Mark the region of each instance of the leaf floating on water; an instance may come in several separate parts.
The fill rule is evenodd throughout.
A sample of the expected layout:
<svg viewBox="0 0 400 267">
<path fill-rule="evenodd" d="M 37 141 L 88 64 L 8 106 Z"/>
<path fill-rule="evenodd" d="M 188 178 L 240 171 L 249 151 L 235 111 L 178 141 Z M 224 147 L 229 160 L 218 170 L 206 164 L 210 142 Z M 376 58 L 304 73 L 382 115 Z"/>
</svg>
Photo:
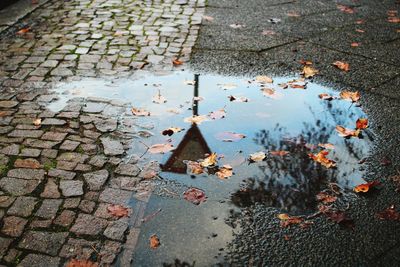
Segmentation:
<svg viewBox="0 0 400 267">
<path fill-rule="evenodd" d="M 251 154 L 250 155 L 250 161 L 257 162 L 263 161 L 266 157 L 266 154 L 265 153 L 261 151 L 262 152 L 258 152 Z"/>
<path fill-rule="evenodd" d="M 215 120 L 225 118 L 226 114 L 226 113 L 225 109 L 222 109 L 218 110 L 210 112 L 208 116 L 212 119 Z"/>
<path fill-rule="evenodd" d="M 216 174 L 218 178 L 223 180 L 228 178 L 232 176 L 233 174 L 233 170 L 232 166 L 228 165 L 223 165 L 223 167 L 219 169 L 216 173 Z"/>
<path fill-rule="evenodd" d="M 131 108 L 131 111 L 133 115 L 138 116 L 150 116 L 150 112 L 143 109 L 141 109 Z"/>
<path fill-rule="evenodd" d="M 77 259 L 72 259 L 67 263 L 66 267 L 97 267 L 99 266 L 98 263 L 93 262 L 89 260 Z"/>
<path fill-rule="evenodd" d="M 395 206 L 393 205 L 388 208 L 384 210 L 383 211 L 376 214 L 377 217 L 382 220 L 391 220 L 400 221 L 400 213 L 395 210 Z"/>
<path fill-rule="evenodd" d="M 218 157 L 216 153 L 211 153 L 210 155 L 200 162 L 201 166 L 204 167 L 208 167 L 215 166 L 217 163 L 217 157 Z"/>
<path fill-rule="evenodd" d="M 195 96 L 197 97 L 193 97 L 193 101 L 203 101 L 205 98 L 201 96 Z"/>
<path fill-rule="evenodd" d="M 160 241 L 157 235 L 153 234 L 150 238 L 149 240 L 150 242 L 150 248 L 155 249 L 159 247 L 160 245 Z"/>
<path fill-rule="evenodd" d="M 359 101 L 361 97 L 361 95 L 358 91 L 354 92 L 348 91 L 342 91 L 340 94 L 341 99 L 348 101 L 350 101 L 354 103 Z"/>
<path fill-rule="evenodd" d="M 306 83 L 304 78 L 299 78 L 301 79 L 296 79 L 289 81 L 286 83 L 285 82 L 286 88 L 284 87 L 282 88 L 286 89 L 289 86 L 294 89 L 306 89 L 307 81 Z"/>
<path fill-rule="evenodd" d="M 360 131 L 359 129 L 353 130 L 346 128 L 342 126 L 338 125 L 337 127 L 336 125 L 336 131 L 338 132 L 339 136 L 347 138 L 350 137 L 358 137 L 360 133 Z"/>
<path fill-rule="evenodd" d="M 182 111 L 181 109 L 174 108 L 170 108 L 172 109 L 167 109 L 167 112 L 175 114 L 179 114 L 183 112 Z"/>
<path fill-rule="evenodd" d="M 314 160 L 314 161 L 319 163 L 327 168 L 332 168 L 336 166 L 336 162 L 326 157 L 329 153 L 329 151 L 323 150 L 316 154 L 309 153 L 309 157 Z"/>
<path fill-rule="evenodd" d="M 120 205 L 114 205 L 112 204 L 108 206 L 107 209 L 109 213 L 116 217 L 129 217 L 129 209 Z"/>
<path fill-rule="evenodd" d="M 245 97 L 236 97 L 232 95 L 228 96 L 228 97 L 231 102 L 249 102 L 249 99 Z"/>
<path fill-rule="evenodd" d="M 314 76 L 320 72 L 318 70 L 314 68 L 309 65 L 305 65 L 303 68 L 303 70 L 301 74 L 306 78 L 310 78 Z"/>
<path fill-rule="evenodd" d="M 381 183 L 378 181 L 373 181 L 371 182 L 370 182 L 358 185 L 353 188 L 354 192 L 359 193 L 364 193 L 368 192 L 371 188 L 373 188 Z"/>
<path fill-rule="evenodd" d="M 188 85 L 192 85 L 192 86 L 196 84 L 196 81 L 194 80 L 186 80 L 185 79 L 184 84 Z"/>
<path fill-rule="evenodd" d="M 334 66 L 343 71 L 348 72 L 350 70 L 350 66 L 349 63 L 344 62 L 340 61 L 335 61 L 333 64 Z"/>
<path fill-rule="evenodd" d="M 200 174 L 204 173 L 204 171 L 203 167 L 199 162 L 191 161 L 184 161 L 189 171 L 189 173 L 194 174 Z"/>
<path fill-rule="evenodd" d="M 336 201 L 337 199 L 337 197 L 329 194 L 325 192 L 321 192 L 317 194 L 316 197 L 317 200 L 320 201 L 325 204 L 332 203 Z"/>
<path fill-rule="evenodd" d="M 225 90 L 229 90 L 237 88 L 237 85 L 233 83 L 228 83 L 224 84 L 217 84 L 221 89 Z"/>
<path fill-rule="evenodd" d="M 335 98 L 331 95 L 326 93 L 323 93 L 318 95 L 320 99 L 325 100 L 326 100 L 330 101 L 334 99 Z"/>
<path fill-rule="evenodd" d="M 226 142 L 235 142 L 239 141 L 247 136 L 243 135 L 245 134 L 241 134 L 233 132 L 223 132 L 216 134 L 215 138 L 216 137 L 219 140 Z"/>
<path fill-rule="evenodd" d="M 369 124 L 368 126 L 368 119 L 366 118 L 359 118 L 358 120 L 357 118 L 356 124 L 356 128 L 359 129 L 364 129 L 368 128 Z"/>
<path fill-rule="evenodd" d="M 208 118 L 204 115 L 195 116 L 197 115 L 190 117 L 184 119 L 184 122 L 198 124 L 198 125 L 205 121 L 208 121 Z"/>
<path fill-rule="evenodd" d="M 193 188 L 190 188 L 184 192 L 184 199 L 196 205 L 198 205 L 203 202 L 206 201 L 207 197 L 206 198 L 205 192 L 200 189 L 191 187 Z"/>
<path fill-rule="evenodd" d="M 273 83 L 273 79 L 267 76 L 263 75 L 259 76 L 258 75 L 255 79 L 256 82 L 264 84 L 267 83 Z"/>
<path fill-rule="evenodd" d="M 151 146 L 148 151 L 153 154 L 158 154 L 158 153 L 162 154 L 167 153 L 175 149 L 172 144 L 156 144 L 152 146 Z"/>
<path fill-rule="evenodd" d="M 170 136 L 174 134 L 175 133 L 177 133 L 183 131 L 184 129 L 176 127 L 171 127 L 162 131 L 162 135 L 166 135 Z"/>
<path fill-rule="evenodd" d="M 162 104 L 167 102 L 166 98 L 162 96 L 160 91 L 158 91 L 158 92 L 155 96 L 154 95 L 152 99 L 153 103 Z"/>
<path fill-rule="evenodd" d="M 277 150 L 279 151 L 271 151 L 268 153 L 274 156 L 281 156 L 281 157 L 285 156 L 289 154 L 289 151 Z"/>
<path fill-rule="evenodd" d="M 275 91 L 274 89 L 270 88 L 261 88 L 261 90 L 264 96 L 274 99 L 278 99 L 282 97 L 283 97 L 283 95 Z"/>
<path fill-rule="evenodd" d="M 326 144 L 319 143 L 318 146 L 323 148 L 332 150 L 336 148 L 335 147 L 333 144 L 329 143 L 324 143 Z"/>
</svg>

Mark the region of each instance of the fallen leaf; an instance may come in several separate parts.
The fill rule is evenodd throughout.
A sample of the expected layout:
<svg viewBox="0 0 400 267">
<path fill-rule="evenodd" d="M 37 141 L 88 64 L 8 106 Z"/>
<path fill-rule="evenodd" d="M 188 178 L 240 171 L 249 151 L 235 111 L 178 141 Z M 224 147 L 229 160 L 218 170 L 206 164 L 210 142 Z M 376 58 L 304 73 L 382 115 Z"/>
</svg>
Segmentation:
<svg viewBox="0 0 400 267">
<path fill-rule="evenodd" d="M 145 179 L 151 179 L 157 176 L 159 174 L 156 171 L 152 170 L 146 170 L 148 171 L 144 171 L 143 174 L 141 171 L 140 176 L 143 177 Z"/>
<path fill-rule="evenodd" d="M 351 42 L 351 47 L 358 47 L 362 44 L 358 42 L 353 42 L 352 44 Z"/>
<path fill-rule="evenodd" d="M 184 129 L 176 127 L 171 127 L 162 131 L 162 135 L 166 135 L 170 136 L 174 134 L 175 133 L 177 133 L 183 131 Z"/>
<path fill-rule="evenodd" d="M 223 84 L 217 84 L 221 89 L 225 90 L 229 90 L 237 88 L 237 85 L 233 83 L 227 83 Z"/>
<path fill-rule="evenodd" d="M 226 179 L 232 176 L 233 175 L 233 171 L 232 166 L 228 165 L 223 165 L 223 167 L 218 169 L 217 173 L 216 171 L 216 175 L 217 175 L 219 179 Z"/>
<path fill-rule="evenodd" d="M 303 222 L 304 220 L 303 218 L 295 216 L 289 216 L 288 214 L 282 213 L 283 214 L 278 214 L 277 217 L 281 221 L 280 223 L 281 227 L 283 227 L 284 228 L 294 224 L 299 224 Z"/>
<path fill-rule="evenodd" d="M 339 136 L 348 138 L 349 137 L 358 137 L 360 133 L 360 131 L 359 129 L 353 130 L 346 128 L 342 126 L 338 125 L 337 127 L 336 125 L 336 131 L 338 132 Z"/>
<path fill-rule="evenodd" d="M 370 182 L 362 184 L 355 186 L 353 190 L 357 193 L 365 193 L 369 191 L 372 188 L 380 184 L 380 182 L 378 181 L 374 181 Z"/>
<path fill-rule="evenodd" d="M 182 110 L 177 108 L 172 108 L 165 110 L 170 113 L 177 114 L 178 114 L 182 113 Z"/>
<path fill-rule="evenodd" d="M 335 98 L 331 95 L 326 93 L 323 93 L 318 95 L 320 99 L 325 100 L 326 100 L 330 101 L 334 99 Z"/>
<path fill-rule="evenodd" d="M 276 18 L 272 18 L 268 19 L 268 23 L 269 22 L 273 24 L 276 24 L 282 21 L 280 20 L 282 19 Z"/>
<path fill-rule="evenodd" d="M 387 166 L 391 165 L 392 162 L 390 158 L 386 157 L 385 156 L 382 160 L 381 158 L 380 164 L 383 166 Z"/>
<path fill-rule="evenodd" d="M 41 168 L 41 166 L 40 162 L 35 159 L 32 159 L 28 158 L 26 159 L 16 159 L 16 161 L 14 163 L 14 167 L 19 168 L 24 168 L 37 169 Z"/>
<path fill-rule="evenodd" d="M 314 76 L 320 72 L 316 69 L 308 65 L 305 65 L 303 68 L 303 70 L 301 74 L 306 78 L 310 78 Z"/>
<path fill-rule="evenodd" d="M 151 146 L 148 151 L 153 154 L 157 154 L 158 153 L 163 154 L 171 151 L 175 149 L 172 144 L 156 144 L 152 146 Z"/>
<path fill-rule="evenodd" d="M 312 61 L 306 60 L 301 59 L 299 62 L 300 64 L 305 65 L 312 65 L 313 64 Z"/>
<path fill-rule="evenodd" d="M 265 36 L 271 35 L 275 35 L 277 33 L 275 31 L 271 30 L 264 30 L 261 34 Z"/>
<path fill-rule="evenodd" d="M 333 196 L 325 192 L 321 192 L 317 194 L 316 197 L 317 200 L 323 202 L 325 204 L 332 203 L 336 201 L 337 199 L 337 197 L 335 196 Z"/>
<path fill-rule="evenodd" d="M 336 166 L 336 162 L 326 157 L 329 153 L 329 151 L 323 150 L 316 154 L 308 153 L 309 157 L 314 160 L 314 161 L 319 163 L 327 168 L 331 168 Z"/>
<path fill-rule="evenodd" d="M 72 259 L 67 263 L 66 267 L 97 267 L 100 266 L 96 263 L 89 260 Z"/>
<path fill-rule="evenodd" d="M 23 35 L 29 32 L 31 29 L 30 27 L 25 27 L 27 28 L 23 28 L 16 32 L 18 33 L 15 34 L 19 35 Z"/>
<path fill-rule="evenodd" d="M 354 223 L 352 219 L 348 217 L 346 213 L 342 211 L 337 211 L 329 209 L 322 213 L 326 216 L 331 220 L 334 222 L 339 224 L 345 226 L 352 228 L 354 227 Z"/>
<path fill-rule="evenodd" d="M 355 23 L 361 25 L 359 24 L 364 24 L 365 22 L 366 21 L 362 19 L 358 19 L 358 21 L 357 19 Z"/>
<path fill-rule="evenodd" d="M 204 171 L 203 167 L 199 162 L 191 161 L 184 161 L 184 162 L 188 168 L 189 172 L 189 173 L 196 174 L 200 174 L 204 173 Z"/>
<path fill-rule="evenodd" d="M 354 92 L 348 91 L 343 91 L 340 93 L 340 97 L 344 100 L 345 100 L 353 102 L 358 102 L 360 100 L 361 96 L 361 95 L 358 91 Z"/>
<path fill-rule="evenodd" d="M 194 98 L 193 96 L 193 101 L 203 101 L 205 98 L 201 96 L 195 96 Z"/>
<path fill-rule="evenodd" d="M 183 64 L 183 61 L 176 59 L 175 58 L 172 62 L 174 66 L 178 66 Z"/>
<path fill-rule="evenodd" d="M 257 162 L 262 161 L 266 158 L 266 154 L 265 153 L 261 151 L 262 152 L 258 152 L 251 154 L 250 155 L 250 161 Z"/>
<path fill-rule="evenodd" d="M 345 5 L 337 5 L 337 8 L 341 11 L 349 14 L 353 14 L 355 12 L 353 8 Z"/>
<path fill-rule="evenodd" d="M 201 17 L 206 21 L 211 22 L 215 19 L 213 17 L 204 15 Z"/>
<path fill-rule="evenodd" d="M 162 96 L 160 91 L 158 91 L 158 92 L 154 97 L 153 95 L 152 101 L 153 103 L 162 104 L 167 102 L 166 98 Z"/>
<path fill-rule="evenodd" d="M 210 112 L 208 116 L 212 119 L 215 120 L 225 118 L 226 114 L 226 113 L 225 109 L 221 109 L 214 111 Z"/>
<path fill-rule="evenodd" d="M 242 24 L 234 23 L 236 24 L 231 24 L 228 26 L 234 29 L 238 29 L 243 28 L 246 26 Z"/>
<path fill-rule="evenodd" d="M 283 97 L 283 95 L 275 91 L 274 89 L 270 88 L 261 88 L 261 90 L 264 96 L 274 99 L 278 99 L 282 97 Z"/>
<path fill-rule="evenodd" d="M 397 16 L 398 12 L 397 10 L 388 10 L 387 13 L 388 16 L 391 17 Z"/>
<path fill-rule="evenodd" d="M 192 204 L 198 205 L 203 202 L 206 201 L 207 197 L 206 198 L 205 192 L 197 188 L 192 188 L 194 187 L 190 188 L 184 192 L 184 199 L 188 201 L 194 203 Z"/>
<path fill-rule="evenodd" d="M 287 13 L 287 16 L 290 17 L 300 17 L 301 16 L 298 12 L 292 11 L 291 11 Z"/>
<path fill-rule="evenodd" d="M 160 246 L 160 241 L 157 235 L 153 234 L 150 238 L 149 240 L 150 242 L 150 248 L 155 249 Z"/>
<path fill-rule="evenodd" d="M 364 129 L 368 128 L 369 124 L 368 126 L 368 119 L 366 118 L 359 118 L 358 120 L 357 118 L 356 124 L 356 128 L 359 129 Z"/>
<path fill-rule="evenodd" d="M 245 97 L 239 97 L 231 95 L 229 96 L 228 97 L 231 102 L 249 102 L 249 99 Z"/>
<path fill-rule="evenodd" d="M 119 205 L 110 204 L 107 208 L 108 212 L 114 216 L 119 218 L 124 217 L 129 217 L 129 209 L 123 206 Z"/>
<path fill-rule="evenodd" d="M 216 139 L 226 142 L 235 142 L 239 141 L 247 136 L 243 135 L 245 134 L 241 134 L 233 132 L 220 132 L 222 133 L 218 133 L 215 135 Z"/>
<path fill-rule="evenodd" d="M 184 84 L 188 85 L 192 85 L 192 86 L 196 84 L 196 81 L 192 80 L 186 80 L 185 79 Z"/>
<path fill-rule="evenodd" d="M 289 154 L 289 151 L 286 151 L 281 150 L 277 151 L 270 151 L 269 154 L 276 156 L 281 156 L 281 157 L 285 156 Z"/>
<path fill-rule="evenodd" d="M 191 117 L 189 117 L 184 119 L 184 122 L 198 124 L 198 125 L 205 121 L 208 121 L 208 119 L 205 115 L 201 115 L 197 116 L 195 115 Z"/>
<path fill-rule="evenodd" d="M 333 144 L 327 143 L 324 144 L 320 143 L 319 142 L 318 146 L 323 148 L 333 150 L 335 148 Z"/>
<path fill-rule="evenodd" d="M 366 31 L 361 29 L 356 29 L 356 32 L 363 33 Z"/>
<path fill-rule="evenodd" d="M 150 112 L 143 109 L 131 108 L 131 111 L 133 115 L 138 116 L 150 116 Z"/>
<path fill-rule="evenodd" d="M 211 153 L 211 154 L 200 162 L 201 166 L 204 167 L 208 167 L 213 166 L 217 164 L 217 154 L 215 153 Z"/>
<path fill-rule="evenodd" d="M 400 17 L 388 17 L 387 21 L 391 23 L 400 23 Z"/>
<path fill-rule="evenodd" d="M 383 211 L 376 214 L 377 217 L 382 220 L 393 220 L 400 221 L 400 214 L 395 210 L 395 206 L 393 205 L 388 208 L 384 210 Z"/>
<path fill-rule="evenodd" d="M 256 82 L 261 83 L 273 83 L 273 79 L 267 76 L 263 75 L 261 76 L 257 76 L 255 79 Z"/>
<path fill-rule="evenodd" d="M 334 66 L 343 71 L 348 72 L 350 70 L 350 66 L 349 63 L 344 62 L 340 61 L 335 61 L 333 64 Z"/>
<path fill-rule="evenodd" d="M 40 126 L 41 124 L 41 120 L 42 122 L 41 118 L 38 118 L 34 120 L 33 123 L 35 126 Z"/>
</svg>

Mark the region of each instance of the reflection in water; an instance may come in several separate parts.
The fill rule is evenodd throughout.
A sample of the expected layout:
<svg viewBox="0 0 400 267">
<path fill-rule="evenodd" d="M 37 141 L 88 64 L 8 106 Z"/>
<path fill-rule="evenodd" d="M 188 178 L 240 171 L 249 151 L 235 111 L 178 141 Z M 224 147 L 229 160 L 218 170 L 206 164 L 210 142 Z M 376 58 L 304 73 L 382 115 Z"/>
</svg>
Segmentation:
<svg viewBox="0 0 400 267">
<path fill-rule="evenodd" d="M 183 261 L 178 260 L 180 259 L 175 259 L 174 263 L 170 264 L 166 263 L 163 263 L 163 267 L 193 267 L 195 266 L 195 262 L 194 262 L 191 264 L 187 262 Z"/>
</svg>

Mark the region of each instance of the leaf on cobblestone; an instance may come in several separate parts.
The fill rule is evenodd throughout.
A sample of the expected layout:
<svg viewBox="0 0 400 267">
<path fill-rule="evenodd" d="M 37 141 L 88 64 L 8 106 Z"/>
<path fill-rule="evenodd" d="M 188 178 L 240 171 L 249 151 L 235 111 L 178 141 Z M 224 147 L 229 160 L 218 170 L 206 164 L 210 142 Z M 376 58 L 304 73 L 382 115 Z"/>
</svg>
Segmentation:
<svg viewBox="0 0 400 267">
<path fill-rule="evenodd" d="M 162 135 L 166 135 L 170 136 L 174 134 L 175 133 L 177 133 L 183 131 L 184 129 L 177 127 L 171 127 L 162 131 Z"/>
<path fill-rule="evenodd" d="M 166 98 L 163 96 L 161 94 L 160 89 L 157 94 L 154 97 L 153 95 L 152 101 L 153 103 L 162 104 L 167 102 Z"/>
<path fill-rule="evenodd" d="M 263 161 L 266 157 L 266 154 L 265 153 L 261 151 L 262 152 L 258 152 L 251 154 L 250 155 L 250 161 L 257 162 Z"/>
<path fill-rule="evenodd" d="M 185 191 L 183 195 L 184 195 L 184 199 L 196 205 L 198 205 L 203 202 L 206 201 L 207 198 L 204 191 L 200 189 L 192 187 Z"/>
<path fill-rule="evenodd" d="M 202 167 L 208 167 L 215 166 L 217 163 L 217 159 L 218 155 L 215 153 L 211 153 L 211 154 L 201 161 L 200 163 Z"/>
<path fill-rule="evenodd" d="M 329 151 L 323 150 L 316 154 L 308 153 L 309 157 L 314 160 L 314 161 L 319 163 L 327 168 L 332 168 L 336 166 L 336 162 L 326 157 L 329 153 Z"/>
<path fill-rule="evenodd" d="M 338 132 L 339 136 L 347 138 L 352 137 L 357 137 L 359 136 L 361 131 L 359 129 L 353 130 L 346 128 L 342 126 L 338 125 L 337 127 L 336 125 L 336 131 Z"/>
<path fill-rule="evenodd" d="M 38 118 L 34 120 L 33 123 L 35 126 L 40 126 L 42 121 L 41 118 Z"/>
<path fill-rule="evenodd" d="M 334 61 L 336 62 L 332 63 L 335 67 L 343 71 L 348 72 L 350 70 L 350 66 L 349 63 L 344 62 L 340 61 Z"/>
<path fill-rule="evenodd" d="M 368 128 L 369 124 L 368 126 L 369 123 L 367 118 L 359 118 L 358 120 L 357 118 L 356 124 L 356 128 L 359 129 L 364 129 Z"/>
<path fill-rule="evenodd" d="M 148 151 L 153 154 L 162 154 L 167 153 L 175 149 L 172 144 L 155 144 L 150 147 Z"/>
<path fill-rule="evenodd" d="M 309 65 L 305 65 L 303 68 L 303 70 L 301 74 L 306 78 L 310 78 L 314 76 L 320 72 L 318 70 L 314 68 Z"/>
<path fill-rule="evenodd" d="M 368 192 L 373 188 L 380 184 L 380 182 L 378 181 L 374 181 L 370 182 L 362 184 L 355 186 L 353 190 L 357 193 L 364 193 Z"/>
<path fill-rule="evenodd" d="M 232 176 L 233 174 L 233 170 L 232 166 L 228 165 L 223 165 L 223 167 L 218 169 L 218 172 L 217 170 L 216 174 L 218 178 L 223 180 L 228 178 Z"/>
<path fill-rule="evenodd" d="M 150 248 L 155 249 L 159 247 L 160 245 L 160 241 L 157 235 L 153 234 L 150 238 Z"/>
<path fill-rule="evenodd" d="M 206 121 L 210 120 L 204 115 L 198 115 L 200 116 L 193 115 L 195 116 L 189 117 L 184 119 L 184 122 L 196 124 L 198 124 L 198 125 L 205 121 Z"/>
<path fill-rule="evenodd" d="M 245 134 L 241 134 L 233 132 L 220 132 L 222 133 L 218 133 L 215 135 L 216 139 L 226 142 L 235 142 L 239 141 L 247 136 L 243 135 Z"/>
<path fill-rule="evenodd" d="M 377 218 L 381 219 L 382 220 L 393 220 L 400 221 L 400 213 L 395 210 L 395 206 L 393 205 L 388 208 L 376 214 Z"/>
<path fill-rule="evenodd" d="M 215 120 L 225 118 L 226 114 L 226 112 L 224 108 L 222 109 L 221 109 L 214 111 L 210 112 L 208 116 L 212 119 Z"/>
<path fill-rule="evenodd" d="M 348 101 L 354 102 L 358 102 L 360 100 L 361 96 L 361 94 L 357 91 L 353 92 L 349 91 L 342 91 L 340 94 L 341 99 Z"/>
<path fill-rule="evenodd" d="M 352 14 L 355 12 L 353 8 L 345 5 L 339 5 L 341 4 L 337 5 L 337 8 L 341 11 L 345 13 Z"/>
<path fill-rule="evenodd" d="M 120 205 L 114 205 L 112 204 L 107 207 L 108 212 L 114 216 L 119 218 L 122 217 L 129 217 L 129 209 Z"/>
<path fill-rule="evenodd" d="M 135 108 L 132 107 L 131 110 L 132 114 L 136 116 L 150 116 L 150 112 L 143 109 L 139 109 Z"/>
<path fill-rule="evenodd" d="M 76 259 L 72 259 L 67 263 L 66 267 L 97 267 L 99 266 L 98 263 L 93 262 L 89 260 L 82 260 Z"/>
</svg>

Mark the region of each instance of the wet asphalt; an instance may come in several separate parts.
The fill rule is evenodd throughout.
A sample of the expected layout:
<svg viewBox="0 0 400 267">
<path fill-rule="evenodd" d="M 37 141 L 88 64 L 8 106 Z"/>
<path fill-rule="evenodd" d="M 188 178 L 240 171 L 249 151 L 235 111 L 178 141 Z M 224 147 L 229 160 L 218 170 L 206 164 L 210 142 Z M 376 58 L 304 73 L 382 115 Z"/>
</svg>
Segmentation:
<svg viewBox="0 0 400 267">
<path fill-rule="evenodd" d="M 394 0 L 326 1 L 307 0 L 301 1 L 275 0 L 255 0 L 247 1 L 209 0 L 205 15 L 213 17 L 212 21 L 205 22 L 201 29 L 199 39 L 192 54 L 191 67 L 194 71 L 216 73 L 226 75 L 287 75 L 301 72 L 300 59 L 311 60 L 320 73 L 312 81 L 331 87 L 334 90 L 359 90 L 362 94 L 361 104 L 369 119 L 374 138 L 374 146 L 364 165 L 367 170 L 366 180 L 379 180 L 383 184 L 378 191 L 364 195 L 352 195 L 347 212 L 354 221 L 354 229 L 344 228 L 322 217 L 317 217 L 311 227 L 304 229 L 299 227 L 281 228 L 276 217 L 276 211 L 265 205 L 257 203 L 232 216 L 231 220 L 238 223 L 234 240 L 228 246 L 226 258 L 222 261 L 221 265 L 247 266 L 398 266 L 400 262 L 399 250 L 400 234 L 400 222 L 378 220 L 375 214 L 393 205 L 400 210 L 400 196 L 390 178 L 400 170 L 400 62 L 400 41 L 399 24 L 387 22 L 389 9 L 400 12 L 400 3 Z M 331 66 L 336 59 L 350 63 L 350 72 L 342 72 Z M 338 10 L 337 4 L 353 7 L 354 12 L 350 14 Z M 274 35 L 261 35 L 262 30 L 275 31 Z M 229 24 L 241 24 L 243 28 L 233 29 Z M 360 47 L 351 47 L 351 42 L 360 42 Z M 360 33 L 357 29 L 365 31 Z"/>
</svg>

